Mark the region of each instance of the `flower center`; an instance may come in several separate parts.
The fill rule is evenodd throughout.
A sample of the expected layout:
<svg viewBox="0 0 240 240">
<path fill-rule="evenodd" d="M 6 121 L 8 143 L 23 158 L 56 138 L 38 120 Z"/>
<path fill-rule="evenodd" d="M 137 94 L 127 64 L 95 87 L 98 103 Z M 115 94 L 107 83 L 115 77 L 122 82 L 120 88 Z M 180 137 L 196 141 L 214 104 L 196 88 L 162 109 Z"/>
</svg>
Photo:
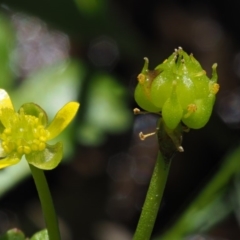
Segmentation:
<svg viewBox="0 0 240 240">
<path fill-rule="evenodd" d="M 32 153 L 30 152 L 34 151 L 41 151 L 45 149 L 47 140 L 49 135 L 49 133 L 42 124 L 43 113 L 40 113 L 38 117 L 33 116 L 24 114 L 24 110 L 21 108 L 19 113 L 14 112 L 11 118 L 8 125 L 4 130 L 1 135 L 2 142 L 2 146 L 5 152 L 8 154 L 14 151 L 18 153 L 19 155 Z"/>
</svg>

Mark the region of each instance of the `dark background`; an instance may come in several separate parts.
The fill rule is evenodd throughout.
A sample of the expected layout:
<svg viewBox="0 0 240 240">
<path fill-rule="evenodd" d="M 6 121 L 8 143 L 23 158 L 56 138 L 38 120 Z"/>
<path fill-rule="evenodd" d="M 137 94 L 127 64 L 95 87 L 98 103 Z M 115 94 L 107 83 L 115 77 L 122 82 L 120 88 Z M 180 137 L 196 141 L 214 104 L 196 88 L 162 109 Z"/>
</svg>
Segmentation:
<svg viewBox="0 0 240 240">
<path fill-rule="evenodd" d="M 212 64 L 217 62 L 220 88 L 213 113 L 209 122 L 203 129 L 191 131 L 184 136 L 183 145 L 185 152 L 177 155 L 172 164 L 166 189 L 154 232 L 155 237 L 169 228 L 214 174 L 218 171 L 219 165 L 226 155 L 239 144 L 240 112 L 240 37 L 239 16 L 240 2 L 236 1 L 227 2 L 211 1 L 104 1 L 97 3 L 95 9 L 84 8 L 84 1 L 69 1 L 65 0 L 33 1 L 6 0 L 1 2 L 0 11 L 11 23 L 13 14 L 19 13 L 39 19 L 47 25 L 48 29 L 60 31 L 68 36 L 70 41 L 69 56 L 83 62 L 86 71 L 85 80 L 80 89 L 79 101 L 82 103 L 75 127 L 82 122 L 88 106 L 84 105 L 91 87 L 91 79 L 94 74 L 108 74 L 123 86 L 126 93 L 126 108 L 129 112 L 136 106 L 133 95 L 137 74 L 141 71 L 143 64 L 143 57 L 147 56 L 150 60 L 150 65 L 152 69 L 170 55 L 176 47 L 181 46 L 186 52 L 195 54 L 210 78 Z M 151 115 L 136 116 L 128 121 L 129 127 L 117 133 L 106 131 L 105 140 L 98 144 L 86 144 L 78 141 L 76 136 L 72 133 L 74 153 L 67 163 L 61 165 L 53 171 L 46 173 L 60 219 L 64 239 L 94 239 L 99 240 L 117 239 L 130 239 L 135 229 L 146 192 L 157 152 L 157 143 L 154 137 L 143 142 L 138 139 L 138 131 L 149 132 L 155 129 L 156 117 Z M 10 190 L 2 197 L 0 207 L 0 228 L 2 232 L 15 226 L 21 228 L 29 237 L 43 226 L 37 194 L 32 179 L 29 177 Z M 240 238 L 239 224 L 234 214 L 233 212 L 207 232 L 201 239 L 225 239 L 236 240 Z M 21 84 L 32 69 L 23 71 L 19 63 L 19 73 L 16 77 L 16 86 Z M 40 71 L 44 64 L 35 68 Z"/>
</svg>

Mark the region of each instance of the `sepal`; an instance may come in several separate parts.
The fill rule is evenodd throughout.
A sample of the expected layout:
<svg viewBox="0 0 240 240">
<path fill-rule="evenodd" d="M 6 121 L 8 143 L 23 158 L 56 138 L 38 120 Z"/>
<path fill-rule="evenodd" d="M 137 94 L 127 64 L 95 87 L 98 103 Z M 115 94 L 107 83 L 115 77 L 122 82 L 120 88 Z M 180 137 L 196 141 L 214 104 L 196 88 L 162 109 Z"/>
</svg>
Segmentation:
<svg viewBox="0 0 240 240">
<path fill-rule="evenodd" d="M 47 143 L 47 147 L 42 151 L 35 151 L 25 156 L 29 164 L 31 164 L 40 169 L 45 170 L 50 170 L 55 168 L 60 162 L 62 158 L 63 154 L 63 144 L 60 142 L 56 143 L 58 144 L 52 145 L 48 145 Z"/>
</svg>

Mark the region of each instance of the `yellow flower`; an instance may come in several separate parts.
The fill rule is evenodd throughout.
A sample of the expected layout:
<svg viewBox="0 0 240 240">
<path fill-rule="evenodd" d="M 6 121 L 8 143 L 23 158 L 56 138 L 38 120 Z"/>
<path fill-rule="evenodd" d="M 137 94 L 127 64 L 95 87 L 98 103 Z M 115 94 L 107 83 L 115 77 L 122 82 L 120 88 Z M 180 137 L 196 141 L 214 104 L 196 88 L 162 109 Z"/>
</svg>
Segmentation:
<svg viewBox="0 0 240 240">
<path fill-rule="evenodd" d="M 41 169 L 48 170 L 55 168 L 61 161 L 63 154 L 63 146 L 61 142 L 59 142 L 52 146 L 46 143 L 60 134 L 72 120 L 76 114 L 80 104 L 76 102 L 70 102 L 63 106 L 56 115 L 51 123 L 47 125 L 48 122 L 46 113 L 41 107 L 33 103 L 27 103 L 21 106 L 18 112 L 15 112 L 10 98 L 6 90 L 0 89 L 0 164 L 0 168 L 4 168 L 18 163 L 24 154 L 29 164 Z"/>
</svg>

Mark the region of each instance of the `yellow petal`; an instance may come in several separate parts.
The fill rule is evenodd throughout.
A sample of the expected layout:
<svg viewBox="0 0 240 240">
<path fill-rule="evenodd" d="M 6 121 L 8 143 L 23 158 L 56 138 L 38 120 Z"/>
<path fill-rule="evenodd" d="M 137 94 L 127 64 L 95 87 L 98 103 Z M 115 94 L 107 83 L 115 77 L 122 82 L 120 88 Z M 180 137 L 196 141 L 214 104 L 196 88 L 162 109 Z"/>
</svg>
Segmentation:
<svg viewBox="0 0 240 240">
<path fill-rule="evenodd" d="M 48 127 L 47 130 L 48 130 L 50 134 L 48 138 L 48 140 L 50 140 L 54 138 L 60 134 L 67 126 L 72 120 L 76 114 L 80 104 L 76 102 L 69 102 L 62 108 L 59 111 L 56 115 L 51 123 Z"/>
<path fill-rule="evenodd" d="M 15 157 L 10 157 L 10 156 L 3 159 L 0 159 L 0 169 L 16 164 L 20 161 L 20 159 Z"/>
<path fill-rule="evenodd" d="M 0 89 L 0 109 L 5 108 L 7 108 L 14 109 L 10 98 L 8 94 L 4 89 Z"/>
</svg>

